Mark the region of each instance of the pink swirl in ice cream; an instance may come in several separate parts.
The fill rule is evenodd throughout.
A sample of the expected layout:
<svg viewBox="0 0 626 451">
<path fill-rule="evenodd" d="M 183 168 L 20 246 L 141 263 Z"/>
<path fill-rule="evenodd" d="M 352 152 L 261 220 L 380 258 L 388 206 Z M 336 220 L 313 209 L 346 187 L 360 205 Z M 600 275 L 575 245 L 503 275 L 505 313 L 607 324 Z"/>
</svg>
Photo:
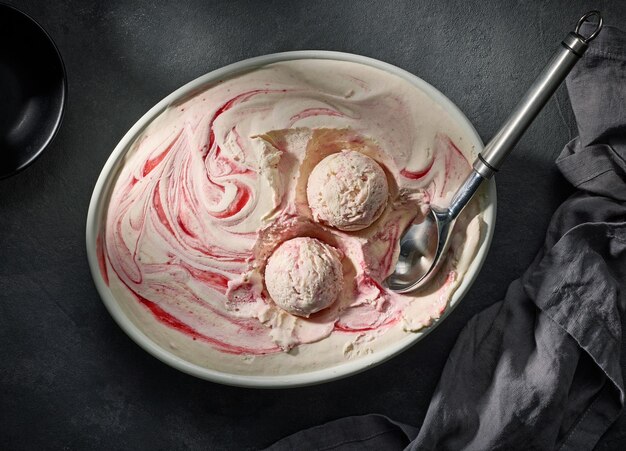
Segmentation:
<svg viewBox="0 0 626 451">
<path fill-rule="evenodd" d="M 153 340 L 189 361 L 218 370 L 252 374 L 291 373 L 330 365 L 374 351 L 429 324 L 442 313 L 476 250 L 480 234 L 477 204 L 470 205 L 457 224 L 457 235 L 439 279 L 421 292 L 405 296 L 386 291 L 382 281 L 394 270 L 400 234 L 412 220 L 420 221 L 430 202 L 444 204 L 470 170 L 471 149 L 464 144 L 462 131 L 435 102 L 414 86 L 394 75 L 360 64 L 326 60 L 297 60 L 264 66 L 213 85 L 166 109 L 140 134 L 129 149 L 111 193 L 100 248 L 101 267 L 111 289 L 130 318 Z M 320 298 L 322 309 L 305 299 L 303 312 L 291 309 L 287 295 L 268 296 L 263 277 L 276 271 L 270 257 L 283 242 L 300 237 L 313 238 L 343 255 L 340 278 L 335 265 L 324 266 L 324 280 L 344 283 L 330 288 L 332 300 Z M 317 223 L 307 201 L 308 177 L 321 160 L 342 154 L 370 162 L 381 170 L 363 186 L 373 189 L 371 200 L 355 196 L 350 206 L 355 212 L 364 201 L 366 208 L 355 214 L 357 227 L 334 228 L 332 221 Z"/>
</svg>

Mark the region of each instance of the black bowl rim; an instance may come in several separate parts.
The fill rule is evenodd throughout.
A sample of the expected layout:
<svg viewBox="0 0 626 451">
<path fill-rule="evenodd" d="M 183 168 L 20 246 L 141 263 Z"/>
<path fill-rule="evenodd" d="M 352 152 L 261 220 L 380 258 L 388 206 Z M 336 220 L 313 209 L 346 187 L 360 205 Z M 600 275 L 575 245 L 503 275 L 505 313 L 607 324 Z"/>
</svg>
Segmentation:
<svg viewBox="0 0 626 451">
<path fill-rule="evenodd" d="M 3 175 L 0 173 L 0 180 L 8 178 L 24 170 L 37 160 L 44 151 L 52 142 L 56 136 L 59 130 L 64 118 L 67 101 L 68 91 L 67 75 L 65 65 L 62 57 L 57 45 L 45 28 L 31 16 L 25 12 L 11 5 L 0 2 L 0 10 L 6 8 L 25 17 L 41 31 L 51 44 L 55 52 L 61 67 L 62 74 L 63 88 L 61 99 L 60 114 L 52 132 L 48 137 L 44 144 L 35 151 L 27 162 L 15 168 Z"/>
</svg>

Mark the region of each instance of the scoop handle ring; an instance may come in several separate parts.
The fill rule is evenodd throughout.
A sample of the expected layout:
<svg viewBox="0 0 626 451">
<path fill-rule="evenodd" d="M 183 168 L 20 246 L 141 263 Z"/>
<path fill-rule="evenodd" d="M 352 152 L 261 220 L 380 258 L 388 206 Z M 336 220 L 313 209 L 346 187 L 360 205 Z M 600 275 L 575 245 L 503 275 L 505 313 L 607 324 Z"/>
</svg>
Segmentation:
<svg viewBox="0 0 626 451">
<path fill-rule="evenodd" d="M 587 13 L 580 18 L 575 29 L 575 33 L 582 38 L 584 42 L 588 44 L 591 41 L 597 37 L 603 26 L 603 20 L 600 12 L 596 10 L 592 10 Z M 584 22 L 589 22 L 588 18 L 595 16 L 598 18 L 598 22 L 592 34 L 587 37 L 585 37 L 580 34 L 580 30 Z"/>
</svg>

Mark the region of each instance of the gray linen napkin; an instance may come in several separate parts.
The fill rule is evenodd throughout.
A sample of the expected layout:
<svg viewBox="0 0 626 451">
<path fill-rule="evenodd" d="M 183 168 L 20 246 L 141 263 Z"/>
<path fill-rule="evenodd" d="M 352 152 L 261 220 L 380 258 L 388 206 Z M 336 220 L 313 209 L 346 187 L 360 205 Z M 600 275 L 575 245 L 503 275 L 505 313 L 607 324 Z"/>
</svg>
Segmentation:
<svg viewBox="0 0 626 451">
<path fill-rule="evenodd" d="M 607 26 L 566 80 L 580 135 L 567 145 L 557 160 L 558 169 L 579 190 L 554 213 L 547 233 L 544 247 L 522 277 L 511 284 L 504 299 L 474 317 L 462 331 L 449 357 L 422 426 L 418 430 L 377 415 L 345 418 L 294 434 L 272 445 L 271 450 L 294 449 L 372 450 L 405 448 L 411 450 L 436 449 L 548 449 L 571 450 L 591 449 L 619 415 L 624 404 L 624 389 L 620 361 L 622 334 L 621 315 L 626 304 L 626 33 Z"/>
</svg>

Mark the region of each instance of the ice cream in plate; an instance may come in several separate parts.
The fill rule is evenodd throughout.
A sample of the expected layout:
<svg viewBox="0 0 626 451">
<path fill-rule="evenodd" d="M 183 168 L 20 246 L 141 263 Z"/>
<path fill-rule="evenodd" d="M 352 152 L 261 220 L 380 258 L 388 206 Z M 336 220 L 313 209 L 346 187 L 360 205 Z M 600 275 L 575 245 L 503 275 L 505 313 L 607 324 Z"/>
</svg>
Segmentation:
<svg viewBox="0 0 626 451">
<path fill-rule="evenodd" d="M 480 196 L 462 213 L 447 259 L 435 281 L 414 293 L 402 296 L 385 289 L 384 282 L 397 261 L 399 236 L 411 221 L 421 221 L 430 203 L 445 204 L 470 171 L 470 163 L 477 153 L 475 136 L 432 96 L 400 76 L 366 64 L 330 59 L 288 59 L 255 67 L 201 85 L 160 109 L 134 134 L 112 169 L 96 235 L 98 274 L 126 318 L 155 345 L 192 366 L 220 373 L 247 376 L 286 376 L 332 368 L 381 354 L 435 322 L 445 311 L 465 277 L 485 236 Z"/>
</svg>

